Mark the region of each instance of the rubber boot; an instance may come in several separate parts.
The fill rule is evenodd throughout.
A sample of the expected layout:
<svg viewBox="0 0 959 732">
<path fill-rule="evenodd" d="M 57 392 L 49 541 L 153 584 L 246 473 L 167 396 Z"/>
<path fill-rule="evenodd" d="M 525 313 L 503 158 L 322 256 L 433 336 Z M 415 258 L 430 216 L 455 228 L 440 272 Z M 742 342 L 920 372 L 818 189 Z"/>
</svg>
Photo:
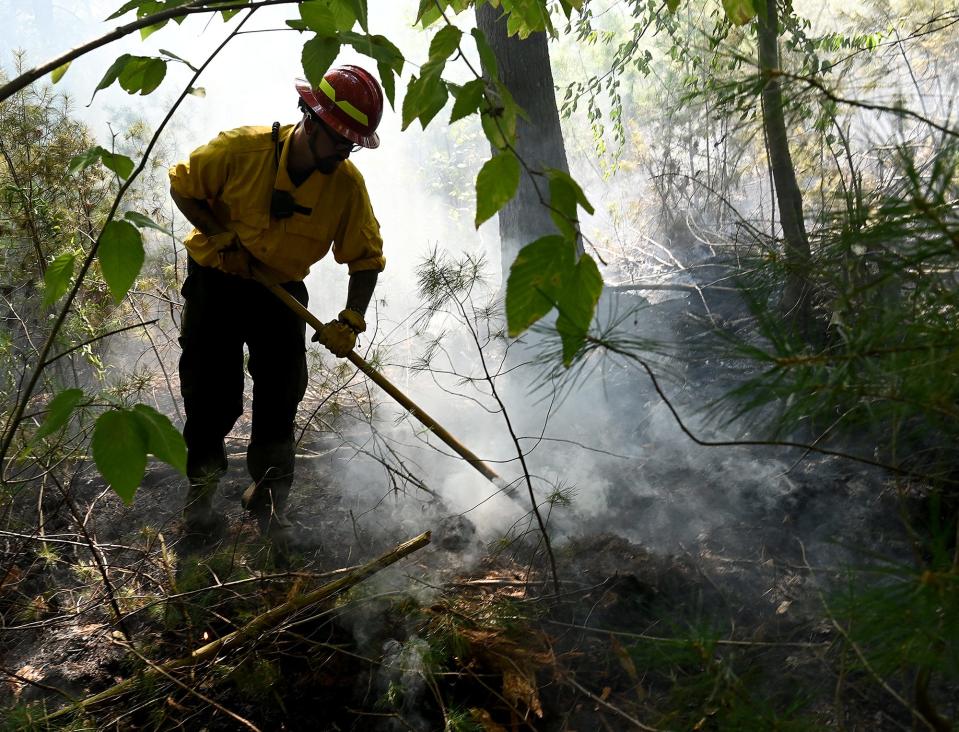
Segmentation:
<svg viewBox="0 0 959 732">
<path fill-rule="evenodd" d="M 218 482 L 216 479 L 202 481 L 191 481 L 188 490 L 183 509 L 183 521 L 187 533 L 215 537 L 221 535 L 226 527 L 226 521 L 223 516 L 213 511 L 212 505 Z"/>
<path fill-rule="evenodd" d="M 261 535 L 268 537 L 275 547 L 282 552 L 288 551 L 291 547 L 293 536 L 293 526 L 285 512 L 290 486 L 287 481 L 277 480 L 250 484 L 241 497 L 242 506 L 256 518 Z"/>
</svg>

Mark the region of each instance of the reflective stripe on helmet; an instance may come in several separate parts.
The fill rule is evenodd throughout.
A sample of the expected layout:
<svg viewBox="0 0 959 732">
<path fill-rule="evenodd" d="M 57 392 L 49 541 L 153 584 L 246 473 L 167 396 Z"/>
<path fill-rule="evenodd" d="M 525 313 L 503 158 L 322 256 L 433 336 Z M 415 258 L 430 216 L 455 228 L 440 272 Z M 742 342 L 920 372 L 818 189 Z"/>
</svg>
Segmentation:
<svg viewBox="0 0 959 732">
<path fill-rule="evenodd" d="M 368 126 L 369 122 L 368 116 L 349 102 L 345 100 L 337 100 L 335 89 L 325 78 L 320 81 L 318 88 L 340 109 L 350 117 L 363 125 Z"/>
</svg>

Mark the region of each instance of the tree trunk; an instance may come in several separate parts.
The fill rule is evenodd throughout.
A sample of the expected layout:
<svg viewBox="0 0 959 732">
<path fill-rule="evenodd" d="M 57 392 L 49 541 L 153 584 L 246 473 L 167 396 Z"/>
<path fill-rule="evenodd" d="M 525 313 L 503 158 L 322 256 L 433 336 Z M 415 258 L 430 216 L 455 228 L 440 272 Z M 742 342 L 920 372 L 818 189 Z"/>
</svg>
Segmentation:
<svg viewBox="0 0 959 732">
<path fill-rule="evenodd" d="M 808 271 L 810 260 L 810 246 L 804 223 L 803 202 L 790 152 L 783 106 L 782 90 L 778 74 L 780 68 L 779 49 L 779 23 L 776 0 L 766 0 L 765 18 L 760 12 L 758 20 L 759 58 L 760 70 L 766 80 L 762 93 L 763 124 L 768 148 L 768 156 L 776 192 L 785 247 L 785 260 L 788 268 L 787 277 L 781 304 L 789 319 L 801 333 L 808 334 L 810 311 Z"/>
<path fill-rule="evenodd" d="M 568 166 L 561 128 L 549 58 L 546 32 L 536 33 L 523 40 L 507 36 L 507 26 L 502 9 L 484 5 L 476 8 L 477 27 L 484 33 L 497 61 L 500 79 L 529 117 L 529 122 L 520 118 L 517 124 L 516 154 L 534 171 L 553 168 L 568 172 Z M 530 177 L 524 170 L 517 194 L 499 213 L 499 226 L 501 241 L 501 268 L 504 286 L 512 263 L 523 246 L 545 235 L 554 234 L 558 231 L 544 202 L 549 203 L 548 181 L 540 176 Z"/>
</svg>

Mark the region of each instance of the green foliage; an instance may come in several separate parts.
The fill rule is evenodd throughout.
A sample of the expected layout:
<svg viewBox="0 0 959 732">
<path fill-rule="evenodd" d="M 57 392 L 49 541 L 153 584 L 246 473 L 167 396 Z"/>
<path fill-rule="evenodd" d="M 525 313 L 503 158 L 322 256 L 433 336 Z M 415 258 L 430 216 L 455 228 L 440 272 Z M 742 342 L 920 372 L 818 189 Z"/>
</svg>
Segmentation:
<svg viewBox="0 0 959 732">
<path fill-rule="evenodd" d="M 477 112 L 484 98 L 486 82 L 482 79 L 474 79 L 461 86 L 455 86 L 451 87 L 455 100 L 451 114 L 450 123 L 456 122 Z"/>
<path fill-rule="evenodd" d="M 170 235 L 170 229 L 163 225 L 159 224 L 149 217 L 141 213 L 134 211 L 128 211 L 124 213 L 124 219 L 132 223 L 139 228 L 150 228 L 159 231 L 164 234 Z"/>
<path fill-rule="evenodd" d="M 522 249 L 511 267 L 506 297 L 506 311 L 509 334 L 516 337 L 556 307 L 558 313 L 557 328 L 562 340 L 564 365 L 569 366 L 584 344 L 602 288 L 602 278 L 594 261 L 589 255 L 583 254 L 577 258 L 574 241 L 555 235 L 541 238 Z"/>
<path fill-rule="evenodd" d="M 100 236 L 98 255 L 103 275 L 116 302 L 121 302 L 139 274 L 145 258 L 141 235 L 134 225 L 126 221 L 114 221 L 107 223 Z"/>
<path fill-rule="evenodd" d="M 307 80 L 314 86 L 319 84 L 339 53 L 340 49 L 339 39 L 334 36 L 324 36 L 317 34 L 314 38 L 306 42 L 303 47 L 301 61 Z"/>
<path fill-rule="evenodd" d="M 516 193 L 519 184 L 520 172 L 520 162 L 512 151 L 508 150 L 497 154 L 485 163 L 477 176 L 476 183 L 476 209 L 475 224 L 477 228 L 501 209 Z"/>
<path fill-rule="evenodd" d="M 129 54 L 122 54 L 109 68 L 94 91 L 94 97 L 99 90 L 109 87 L 116 81 L 127 93 L 146 95 L 155 90 L 162 82 L 166 75 L 167 63 L 163 58 L 136 56 Z"/>
<path fill-rule="evenodd" d="M 559 230 L 567 238 L 573 240 L 579 235 L 577 207 L 581 205 L 588 214 L 593 214 L 594 210 L 578 183 L 566 172 L 555 169 L 547 169 L 543 172 L 549 180 L 550 200 L 550 215 Z"/>
<path fill-rule="evenodd" d="M 431 42 L 428 61 L 421 66 L 419 77 L 414 76 L 409 83 L 402 110 L 403 126 L 404 131 L 414 120 L 419 119 L 424 129 L 445 105 L 448 98 L 448 91 L 446 83 L 441 77 L 449 58 L 458 47 L 463 32 L 454 26 L 444 26 L 434 36 Z"/>
<path fill-rule="evenodd" d="M 120 408 L 105 412 L 97 418 L 91 445 L 94 460 L 100 473 L 125 503 L 130 504 L 145 472 L 148 454 L 152 454 L 184 473 L 186 465 L 186 450 L 182 435 L 173 427 L 168 418 L 146 405 L 139 404 L 130 409 Z"/>
<path fill-rule="evenodd" d="M 85 396 L 83 390 L 78 388 L 62 390 L 51 400 L 47 411 L 47 415 L 40 427 L 35 434 L 34 439 L 40 439 L 55 432 L 65 425 L 76 408 Z"/>
<path fill-rule="evenodd" d="M 53 260 L 48 266 L 44 276 L 44 290 L 43 305 L 47 306 L 59 300 L 68 290 L 74 273 L 76 258 L 75 252 L 64 252 Z"/>
<path fill-rule="evenodd" d="M 128 178 L 134 169 L 134 162 L 125 155 L 113 153 L 100 146 L 93 146 L 83 153 L 74 157 L 70 162 L 69 172 L 74 174 L 85 169 L 98 162 L 102 162 L 104 166 L 114 172 L 122 179 Z"/>
</svg>

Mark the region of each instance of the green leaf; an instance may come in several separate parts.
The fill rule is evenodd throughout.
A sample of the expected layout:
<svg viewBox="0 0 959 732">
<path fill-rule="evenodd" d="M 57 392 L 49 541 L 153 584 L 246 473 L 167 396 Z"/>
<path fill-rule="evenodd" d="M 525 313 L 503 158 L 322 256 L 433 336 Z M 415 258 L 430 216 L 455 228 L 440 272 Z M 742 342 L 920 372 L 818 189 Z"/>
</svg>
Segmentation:
<svg viewBox="0 0 959 732">
<path fill-rule="evenodd" d="M 129 0 L 116 11 L 107 18 L 107 20 L 115 19 L 136 8 L 145 3 L 151 0 Z"/>
<path fill-rule="evenodd" d="M 522 248 L 511 266 L 507 284 L 505 303 L 509 336 L 516 337 L 551 311 L 557 302 L 565 279 L 569 278 L 575 266 L 575 246 L 573 242 L 558 235 L 551 235 L 539 239 Z"/>
<path fill-rule="evenodd" d="M 141 236 L 136 227 L 127 221 L 111 221 L 104 228 L 100 236 L 98 255 L 103 276 L 116 302 L 121 302 L 140 272 L 145 256 Z"/>
<path fill-rule="evenodd" d="M 71 62 L 68 62 L 58 67 L 51 72 L 51 79 L 54 84 L 58 83 L 70 66 Z"/>
<path fill-rule="evenodd" d="M 144 475 L 147 461 L 147 450 L 148 438 L 140 417 L 129 410 L 117 409 L 101 413 L 95 424 L 91 445 L 94 461 L 101 474 L 107 482 L 127 505 L 131 504 L 136 491 Z"/>
<path fill-rule="evenodd" d="M 403 104 L 402 112 L 403 124 L 402 129 L 406 129 L 413 120 L 419 119 L 424 130 L 428 124 L 445 105 L 448 98 L 448 91 L 445 83 L 438 74 L 432 73 L 417 78 L 413 76 L 407 86 L 407 91 Z"/>
<path fill-rule="evenodd" d="M 458 27 L 451 25 L 446 25 L 437 32 L 431 41 L 429 53 L 430 61 L 446 61 L 458 47 L 463 32 Z"/>
<path fill-rule="evenodd" d="M 476 184 L 476 192 L 477 208 L 475 222 L 477 228 L 501 209 L 515 194 L 518 187 L 520 175 L 520 162 L 511 151 L 504 151 L 496 155 L 485 163 L 477 175 Z"/>
<path fill-rule="evenodd" d="M 164 20 L 160 22 L 149 26 L 144 27 L 140 29 L 141 40 L 145 40 L 151 35 L 157 31 L 163 28 L 168 22 L 168 20 Z"/>
<path fill-rule="evenodd" d="M 68 170 L 70 174 L 74 174 L 89 167 L 97 162 L 101 159 L 103 148 L 99 146 L 95 146 L 73 157 L 70 162 Z"/>
<path fill-rule="evenodd" d="M 228 22 L 240 12 L 242 8 L 232 9 L 223 10 L 220 12 L 224 22 Z"/>
<path fill-rule="evenodd" d="M 304 2 L 299 5 L 300 16 L 306 27 L 324 37 L 336 36 L 337 26 L 336 18 L 328 3 L 317 0 L 313 0 L 309 2 Z"/>
<path fill-rule="evenodd" d="M 65 252 L 54 259 L 48 266 L 44 275 L 44 294 L 42 305 L 47 306 L 59 300 L 68 290 L 74 271 L 76 256 L 71 252 Z"/>
<path fill-rule="evenodd" d="M 756 11 L 753 5 L 753 0 L 722 0 L 722 4 L 727 15 L 731 22 L 737 25 L 743 25 L 747 23 L 756 16 Z"/>
<path fill-rule="evenodd" d="M 118 81 L 121 87 L 130 94 L 134 94 L 138 92 L 142 95 L 147 95 L 156 89 L 164 79 L 167 69 L 167 62 L 161 58 L 147 57 L 131 57 L 121 70 L 118 76 Z"/>
<path fill-rule="evenodd" d="M 550 215 L 559 230 L 569 239 L 575 239 L 577 235 L 579 220 L 577 212 L 577 205 L 582 206 L 588 213 L 593 214 L 594 210 L 577 182 L 567 173 L 561 170 L 549 168 L 544 171 L 549 181 L 550 197 Z"/>
<path fill-rule="evenodd" d="M 666 4 L 668 9 L 670 13 L 674 13 L 678 10 L 681 0 L 666 0 Z"/>
<path fill-rule="evenodd" d="M 55 396 L 50 402 L 47 409 L 47 414 L 42 424 L 35 434 L 34 439 L 38 440 L 58 430 L 66 424 L 76 407 L 83 398 L 84 394 L 83 390 L 78 388 L 63 390 Z"/>
<path fill-rule="evenodd" d="M 475 79 L 459 87 L 454 93 L 456 100 L 453 106 L 450 121 L 451 124 L 476 112 L 479 108 L 484 98 L 485 82 L 483 79 Z"/>
<path fill-rule="evenodd" d="M 387 64 L 381 62 L 377 64 L 377 68 L 382 86 L 386 97 L 389 102 L 391 107 L 395 109 L 395 86 L 394 73 L 391 67 Z"/>
<path fill-rule="evenodd" d="M 368 15 L 367 0 L 350 0 L 354 15 L 364 32 L 368 32 Z"/>
<path fill-rule="evenodd" d="M 147 452 L 185 474 L 187 453 L 185 442 L 180 432 L 175 428 L 167 417 L 146 404 L 138 404 L 133 407 L 133 413 L 139 421 L 142 428 L 147 437 Z"/>
<path fill-rule="evenodd" d="M 129 157 L 111 152 L 100 146 L 94 146 L 71 159 L 69 171 L 72 175 L 100 161 L 109 169 L 124 179 L 128 178 L 134 167 L 134 163 Z"/>
<path fill-rule="evenodd" d="M 172 232 L 167 228 L 155 222 L 147 216 L 141 213 L 134 211 L 128 211 L 124 213 L 124 218 L 140 228 L 152 228 L 168 235 Z"/>
<path fill-rule="evenodd" d="M 370 35 L 360 34 L 349 31 L 340 34 L 341 43 L 346 43 L 353 47 L 356 51 L 374 59 L 380 63 L 388 65 L 396 74 L 401 74 L 403 70 L 405 59 L 400 49 L 385 37 L 381 35 Z"/>
<path fill-rule="evenodd" d="M 559 294 L 557 307 L 560 313 L 556 324 L 563 346 L 563 358 L 564 366 L 569 367 L 577 353 L 584 344 L 603 286 L 602 277 L 594 260 L 588 254 L 582 254 L 570 276 L 564 278 L 563 286 Z"/>
<path fill-rule="evenodd" d="M 111 152 L 101 148 L 101 159 L 105 167 L 117 174 L 122 179 L 128 179 L 134 168 L 134 162 L 128 157 L 124 155 Z"/>
<path fill-rule="evenodd" d="M 306 42 L 303 47 L 301 61 L 307 79 L 313 87 L 318 86 L 340 51 L 340 41 L 334 37 L 323 37 L 318 35 Z"/>
<path fill-rule="evenodd" d="M 489 45 L 482 31 L 475 27 L 470 33 L 474 38 L 483 69 L 491 77 L 498 78 L 498 66 L 495 55 L 492 49 Z"/>
<path fill-rule="evenodd" d="M 91 103 L 97 92 L 112 85 L 114 81 L 118 80 L 119 75 L 124 69 L 129 61 L 135 57 L 129 54 L 123 54 L 117 58 L 104 75 L 96 88 L 91 98 Z"/>
</svg>

